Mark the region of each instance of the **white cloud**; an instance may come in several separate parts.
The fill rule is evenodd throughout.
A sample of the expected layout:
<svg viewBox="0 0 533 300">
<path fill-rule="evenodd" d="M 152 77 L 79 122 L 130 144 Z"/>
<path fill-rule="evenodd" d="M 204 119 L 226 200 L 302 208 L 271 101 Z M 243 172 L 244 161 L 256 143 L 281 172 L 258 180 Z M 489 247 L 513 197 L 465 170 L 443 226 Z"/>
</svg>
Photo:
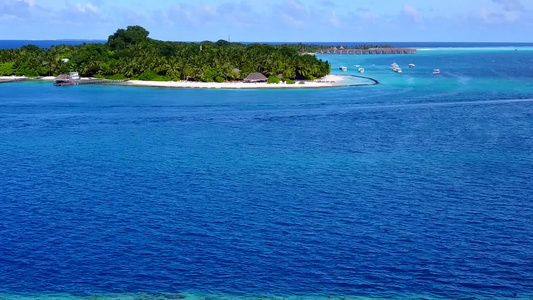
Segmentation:
<svg viewBox="0 0 533 300">
<path fill-rule="evenodd" d="M 506 11 L 523 11 L 524 9 L 524 7 L 520 1 L 521 0 L 491 0 L 495 3 L 503 6 L 503 9 Z"/>
<path fill-rule="evenodd" d="M 13 15 L 7 14 L 3 14 L 1 15 L 0 16 L 0 22 L 9 22 L 14 21 L 19 19 L 18 17 Z"/>
<path fill-rule="evenodd" d="M 420 22 L 420 17 L 418 12 L 417 9 L 407 3 L 405 3 L 402 10 L 402 15 L 412 20 L 412 21 L 417 23 Z"/>
<path fill-rule="evenodd" d="M 273 12 L 274 16 L 279 16 L 286 25 L 298 28 L 304 28 L 308 17 L 308 13 L 306 9 L 302 3 L 298 1 L 294 0 L 286 0 L 274 7 Z"/>
<path fill-rule="evenodd" d="M 75 8 L 76 8 L 78 12 L 82 13 L 86 13 L 90 12 L 95 13 L 98 11 L 98 7 L 97 7 L 90 2 L 85 5 L 78 3 L 75 4 Z"/>
<path fill-rule="evenodd" d="M 363 19 L 367 21 L 375 21 L 379 19 L 381 17 L 377 14 L 372 12 L 365 12 L 363 15 Z"/>
<path fill-rule="evenodd" d="M 487 8 L 481 8 L 479 12 L 479 16 L 484 23 L 489 24 L 514 23 L 520 20 L 520 13 L 515 11 L 498 10 Z"/>
<path fill-rule="evenodd" d="M 25 3 L 30 7 L 35 7 L 36 5 L 36 0 L 17 0 L 17 2 L 21 2 Z"/>
<path fill-rule="evenodd" d="M 0 15 L 2 16 L 0 19 L 3 23 L 12 22 L 24 21 L 25 20 L 36 22 L 41 19 L 45 16 L 47 12 L 37 5 L 36 0 L 0 0 Z"/>
<path fill-rule="evenodd" d="M 340 27 L 341 26 L 341 22 L 337 15 L 335 11 L 332 11 L 329 20 L 330 24 L 336 27 Z"/>
</svg>

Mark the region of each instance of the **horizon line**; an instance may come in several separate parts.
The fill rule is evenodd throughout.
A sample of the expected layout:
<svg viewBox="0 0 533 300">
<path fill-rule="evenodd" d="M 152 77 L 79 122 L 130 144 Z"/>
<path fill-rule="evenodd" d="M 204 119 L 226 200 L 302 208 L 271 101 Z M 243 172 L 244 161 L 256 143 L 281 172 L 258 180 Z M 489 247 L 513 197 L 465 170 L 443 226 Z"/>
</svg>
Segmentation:
<svg viewBox="0 0 533 300">
<path fill-rule="evenodd" d="M 281 43 L 294 44 L 303 43 L 307 44 L 312 43 L 352 43 L 371 44 L 394 43 L 449 43 L 466 44 L 470 43 L 485 44 L 491 43 L 502 44 L 533 44 L 533 42 L 513 41 L 512 42 L 506 41 L 467 41 L 469 42 L 461 41 L 234 41 L 230 43 Z M 0 41 L 67 41 L 80 42 L 89 41 L 104 42 L 108 39 L 72 39 L 66 38 L 64 39 L 0 39 Z M 159 41 L 172 42 L 199 43 L 208 41 L 211 42 L 215 42 L 219 40 L 202 40 L 190 41 L 168 40 L 161 40 Z"/>
</svg>

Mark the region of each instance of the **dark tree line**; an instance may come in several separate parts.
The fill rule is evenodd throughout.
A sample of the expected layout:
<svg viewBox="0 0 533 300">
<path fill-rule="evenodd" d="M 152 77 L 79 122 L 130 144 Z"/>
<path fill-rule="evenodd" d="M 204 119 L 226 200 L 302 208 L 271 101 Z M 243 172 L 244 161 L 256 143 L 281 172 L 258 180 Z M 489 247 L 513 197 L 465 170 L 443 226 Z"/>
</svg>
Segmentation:
<svg viewBox="0 0 533 300">
<path fill-rule="evenodd" d="M 16 75 L 37 76 L 56 75 L 73 71 L 79 72 L 81 76 L 91 76 L 111 78 L 128 78 L 148 80 L 175 80 L 216 81 L 239 80 L 254 72 L 260 72 L 267 76 L 278 76 L 294 79 L 312 79 L 330 74 L 331 65 L 311 55 L 300 54 L 298 45 L 279 45 L 253 44 L 247 45 L 220 40 L 214 43 L 207 41 L 199 43 L 167 42 L 152 39 L 148 37 L 149 32 L 139 26 L 131 26 L 126 29 L 118 29 L 105 44 L 86 44 L 78 46 L 60 45 L 45 49 L 30 45 L 16 49 L 0 50 L 0 75 Z"/>
</svg>

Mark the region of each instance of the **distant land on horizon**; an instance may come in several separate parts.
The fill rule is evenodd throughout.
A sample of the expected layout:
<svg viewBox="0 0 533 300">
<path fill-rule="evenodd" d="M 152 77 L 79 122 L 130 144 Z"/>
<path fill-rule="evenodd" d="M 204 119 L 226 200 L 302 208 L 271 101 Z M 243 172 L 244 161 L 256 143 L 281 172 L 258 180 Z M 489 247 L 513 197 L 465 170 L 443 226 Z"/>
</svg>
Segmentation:
<svg viewBox="0 0 533 300">
<path fill-rule="evenodd" d="M 522 47 L 533 46 L 533 42 L 522 42 L 518 43 L 506 42 L 348 42 L 344 41 L 334 42 L 260 42 L 258 41 L 252 42 L 234 41 L 238 43 L 247 44 L 259 43 L 275 45 L 286 44 L 303 44 L 314 45 L 337 46 L 341 45 L 346 46 L 369 45 L 389 45 L 395 47 L 495 47 L 499 46 L 518 47 Z M 48 48 L 52 46 L 64 44 L 71 45 L 80 45 L 86 43 L 104 43 L 108 40 L 92 39 L 87 40 L 83 39 L 56 39 L 52 40 L 0 40 L 0 49 L 15 49 L 30 44 L 38 46 L 42 48 Z M 175 42 L 198 43 L 203 41 L 172 41 Z"/>
</svg>

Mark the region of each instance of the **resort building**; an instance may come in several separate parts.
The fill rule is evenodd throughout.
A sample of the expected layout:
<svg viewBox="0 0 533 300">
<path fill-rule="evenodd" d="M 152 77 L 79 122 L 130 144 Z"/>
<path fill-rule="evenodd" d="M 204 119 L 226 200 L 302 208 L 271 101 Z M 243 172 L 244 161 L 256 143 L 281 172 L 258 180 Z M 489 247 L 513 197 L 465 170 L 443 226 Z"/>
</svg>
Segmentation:
<svg viewBox="0 0 533 300">
<path fill-rule="evenodd" d="M 252 73 L 242 80 L 246 83 L 250 83 L 263 82 L 267 82 L 268 80 L 268 78 L 262 74 L 260 73 Z"/>
<path fill-rule="evenodd" d="M 54 86 L 64 86 L 75 85 L 79 84 L 80 80 L 79 74 L 76 72 L 71 72 L 67 75 L 68 74 L 61 74 L 55 78 Z"/>
</svg>

